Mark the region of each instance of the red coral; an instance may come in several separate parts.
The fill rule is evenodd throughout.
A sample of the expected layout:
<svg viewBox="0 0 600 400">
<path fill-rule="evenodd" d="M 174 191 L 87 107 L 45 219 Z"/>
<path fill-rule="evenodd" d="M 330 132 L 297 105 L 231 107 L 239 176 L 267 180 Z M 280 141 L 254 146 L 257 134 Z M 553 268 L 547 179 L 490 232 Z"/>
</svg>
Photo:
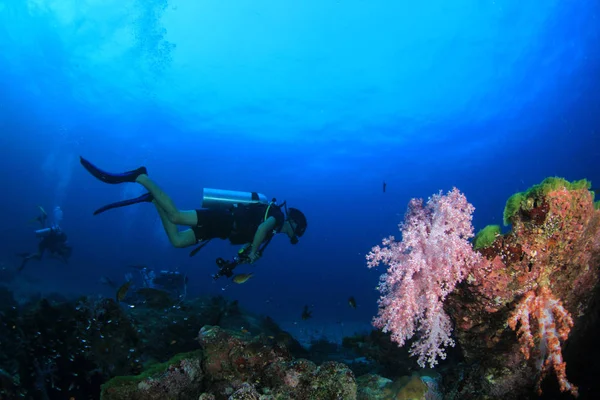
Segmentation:
<svg viewBox="0 0 600 400">
<path fill-rule="evenodd" d="M 566 377 L 566 365 L 562 357 L 561 340 L 566 340 L 573 325 L 573 321 L 569 313 L 559 300 L 555 298 L 547 287 L 541 287 L 538 292 L 530 291 L 525 295 L 509 318 L 508 323 L 511 329 L 516 330 L 517 323 L 521 323 L 517 332 L 521 351 L 526 359 L 530 359 L 531 349 L 536 350 L 537 364 L 540 369 L 540 376 L 538 380 L 538 393 L 542 394 L 540 385 L 542 380 L 551 368 L 553 368 L 559 382 L 561 391 L 568 391 L 574 395 L 578 395 L 577 387 L 570 383 Z M 537 328 L 532 328 L 530 323 L 532 318 L 537 321 Z"/>
</svg>

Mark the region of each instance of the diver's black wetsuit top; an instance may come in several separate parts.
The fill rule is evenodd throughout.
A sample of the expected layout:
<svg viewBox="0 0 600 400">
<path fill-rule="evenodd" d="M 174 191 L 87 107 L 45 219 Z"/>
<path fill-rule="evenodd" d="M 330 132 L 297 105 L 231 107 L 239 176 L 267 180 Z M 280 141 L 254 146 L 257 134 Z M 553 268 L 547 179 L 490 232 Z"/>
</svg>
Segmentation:
<svg viewBox="0 0 600 400">
<path fill-rule="evenodd" d="M 275 229 L 278 233 L 281 229 L 285 220 L 284 214 L 279 206 L 259 203 L 239 205 L 230 209 L 217 210 L 213 209 L 201 209 L 197 210 L 198 225 L 192 228 L 198 241 L 206 240 L 215 238 L 228 239 L 231 243 L 236 245 L 249 243 L 253 241 L 256 232 L 261 223 L 270 217 L 274 217 L 277 220 Z"/>
<path fill-rule="evenodd" d="M 52 231 L 49 235 L 43 238 L 40 243 L 41 247 L 52 252 L 56 252 L 60 248 L 67 242 L 67 236 L 65 233 L 61 232 Z"/>
<path fill-rule="evenodd" d="M 53 254 L 58 254 L 62 256 L 65 256 L 70 253 L 71 248 L 67 244 L 67 236 L 64 232 L 58 231 L 53 230 L 50 234 L 42 239 L 38 245 L 38 253 L 43 254 L 46 250 Z"/>
</svg>

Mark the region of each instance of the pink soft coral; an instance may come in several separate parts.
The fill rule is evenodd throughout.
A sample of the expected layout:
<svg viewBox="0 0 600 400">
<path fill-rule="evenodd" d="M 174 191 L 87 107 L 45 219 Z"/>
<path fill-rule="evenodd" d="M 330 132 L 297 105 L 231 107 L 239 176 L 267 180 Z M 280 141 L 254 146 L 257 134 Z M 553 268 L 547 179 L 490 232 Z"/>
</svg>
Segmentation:
<svg viewBox="0 0 600 400">
<path fill-rule="evenodd" d="M 373 321 L 374 326 L 386 332 L 391 332 L 391 338 L 401 346 L 419 330 L 420 338 L 411 346 L 411 355 L 418 355 L 418 364 L 423 368 L 427 362 L 432 367 L 437 364 L 437 357 L 444 359 L 446 355 L 443 347 L 455 345 L 451 337 L 452 327 L 450 319 L 443 309 L 443 303 L 447 296 L 480 259 L 480 255 L 474 251 L 468 240 L 473 236 L 472 215 L 474 208 L 455 187 L 445 196 L 440 193 L 431 197 L 424 207 L 422 199 L 412 199 L 409 204 L 404 223 L 400 225 L 403 240 L 399 242 L 392 237 L 383 240 L 382 246 L 375 246 L 367 256 L 368 266 L 373 267 L 383 263 L 388 267 L 387 272 L 381 276 L 379 289 L 382 294 L 379 301 L 379 314 Z"/>
</svg>

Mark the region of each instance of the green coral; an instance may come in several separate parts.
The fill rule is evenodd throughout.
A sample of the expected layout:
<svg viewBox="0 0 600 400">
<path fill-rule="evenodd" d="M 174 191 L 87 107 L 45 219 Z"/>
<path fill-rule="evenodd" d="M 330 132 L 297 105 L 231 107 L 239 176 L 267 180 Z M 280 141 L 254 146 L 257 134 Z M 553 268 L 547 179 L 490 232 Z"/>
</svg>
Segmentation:
<svg viewBox="0 0 600 400">
<path fill-rule="evenodd" d="M 599 210 L 600 208 L 600 199 L 598 202 L 597 200 L 594 204 L 594 206 L 595 210 Z"/>
<path fill-rule="evenodd" d="M 542 181 L 542 183 L 535 185 L 528 189 L 526 193 L 526 197 L 531 198 L 540 198 L 544 196 L 553 191 L 563 188 L 565 188 L 570 191 L 572 190 L 589 189 L 591 188 L 591 182 L 585 179 L 580 180 L 576 181 L 570 182 L 562 178 L 556 177 L 548 177 Z"/>
<path fill-rule="evenodd" d="M 503 214 L 503 221 L 505 226 L 509 225 L 511 220 L 517 213 L 521 207 L 521 204 L 525 198 L 524 192 L 520 192 L 512 195 L 507 201 Z"/>
<path fill-rule="evenodd" d="M 507 201 L 504 211 L 503 216 L 504 225 L 509 225 L 514 217 L 521 209 L 525 210 L 529 210 L 536 206 L 536 201 L 541 199 L 551 192 L 563 188 L 570 190 L 591 189 L 591 182 L 585 179 L 571 182 L 559 177 L 548 177 L 539 184 L 534 185 L 526 191 L 513 194 Z"/>
<path fill-rule="evenodd" d="M 501 227 L 498 225 L 488 225 L 481 230 L 477 233 L 474 239 L 474 248 L 476 249 L 485 248 L 491 246 L 495 240 L 497 236 L 501 234 Z"/>
</svg>

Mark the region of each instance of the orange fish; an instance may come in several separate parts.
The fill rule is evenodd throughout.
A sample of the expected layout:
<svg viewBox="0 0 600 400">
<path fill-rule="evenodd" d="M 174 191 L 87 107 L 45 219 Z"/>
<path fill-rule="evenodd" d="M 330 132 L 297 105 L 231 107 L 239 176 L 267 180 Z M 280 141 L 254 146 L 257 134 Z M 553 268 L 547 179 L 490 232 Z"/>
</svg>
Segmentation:
<svg viewBox="0 0 600 400">
<path fill-rule="evenodd" d="M 131 281 L 127 281 L 117 290 L 116 297 L 117 302 L 122 302 L 125 297 L 130 287 L 131 283 Z"/>
</svg>

